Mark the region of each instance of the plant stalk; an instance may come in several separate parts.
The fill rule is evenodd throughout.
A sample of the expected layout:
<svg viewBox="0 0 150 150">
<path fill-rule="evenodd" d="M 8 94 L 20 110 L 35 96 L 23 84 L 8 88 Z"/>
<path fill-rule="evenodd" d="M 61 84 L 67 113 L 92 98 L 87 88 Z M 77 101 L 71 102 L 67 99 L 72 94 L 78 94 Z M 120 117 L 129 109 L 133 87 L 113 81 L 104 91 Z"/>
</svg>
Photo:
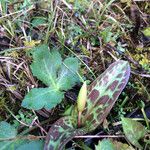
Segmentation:
<svg viewBox="0 0 150 150">
<path fill-rule="evenodd" d="M 82 112 L 80 110 L 78 113 L 78 127 L 80 128 L 82 123 L 81 120 L 81 116 Z"/>
</svg>

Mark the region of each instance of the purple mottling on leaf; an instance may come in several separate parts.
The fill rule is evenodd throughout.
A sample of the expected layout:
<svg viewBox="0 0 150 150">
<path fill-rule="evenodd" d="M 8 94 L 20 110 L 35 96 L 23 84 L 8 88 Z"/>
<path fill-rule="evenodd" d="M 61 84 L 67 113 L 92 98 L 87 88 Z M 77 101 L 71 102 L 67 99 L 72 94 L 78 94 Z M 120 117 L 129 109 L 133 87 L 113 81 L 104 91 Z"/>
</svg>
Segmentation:
<svg viewBox="0 0 150 150">
<path fill-rule="evenodd" d="M 117 78 L 121 78 L 123 74 L 121 73 L 117 75 Z"/>
<path fill-rule="evenodd" d="M 91 113 L 88 117 L 88 120 L 93 120 L 94 116 L 95 115 Z"/>
<path fill-rule="evenodd" d="M 126 84 L 127 79 L 128 80 L 125 76 L 122 80 L 122 83 Z"/>
<path fill-rule="evenodd" d="M 109 70 L 107 71 L 112 71 L 112 69 L 115 69 L 113 68 L 118 66 L 118 62 L 115 62 L 109 66 Z"/>
<path fill-rule="evenodd" d="M 129 74 L 129 70 L 126 70 L 124 74 L 125 79 Z"/>
<path fill-rule="evenodd" d="M 102 110 L 102 108 L 98 108 L 96 111 L 97 114 L 101 112 Z"/>
<path fill-rule="evenodd" d="M 108 95 L 105 95 L 101 97 L 96 104 L 97 105 L 102 105 L 106 103 L 110 98 Z"/>
<path fill-rule="evenodd" d="M 120 89 L 121 89 L 125 86 L 124 83 L 120 83 L 122 84 L 119 84 L 117 88 Z"/>
<path fill-rule="evenodd" d="M 97 80 L 94 81 L 89 85 L 87 89 L 89 92 L 96 86 L 97 82 Z"/>
<path fill-rule="evenodd" d="M 114 91 L 119 82 L 120 81 L 115 80 L 115 81 L 112 82 L 114 83 L 111 83 L 111 86 L 110 84 L 106 90 L 109 90 Z"/>
<path fill-rule="evenodd" d="M 116 99 L 119 95 L 121 92 L 120 90 L 116 91 L 115 91 L 113 95 L 113 99 Z"/>
<path fill-rule="evenodd" d="M 102 78 L 103 84 L 104 85 L 106 85 L 109 81 L 109 76 L 107 75 Z"/>
<path fill-rule="evenodd" d="M 95 89 L 90 93 L 91 94 L 87 97 L 93 102 L 98 98 L 100 93 L 99 92 L 99 91 Z"/>
<path fill-rule="evenodd" d="M 55 129 L 52 129 L 54 130 L 50 133 L 54 136 L 52 136 L 54 141 L 56 141 L 61 134 L 61 131 L 60 133 L 59 128 Z"/>
<path fill-rule="evenodd" d="M 51 128 L 46 138 L 45 150 L 51 150 L 57 149 L 62 150 L 67 142 L 77 135 L 82 135 L 95 129 L 98 125 L 102 123 L 107 116 L 114 105 L 118 97 L 127 83 L 130 73 L 130 67 L 128 63 L 124 61 L 120 60 L 114 63 L 100 76 L 89 86 L 88 87 L 88 99 L 86 107 L 82 115 L 84 116 L 88 115 L 83 128 L 77 128 L 76 121 L 75 117 L 68 116 L 61 119 L 54 124 Z M 108 81 L 106 80 L 110 80 L 108 82 L 109 86 L 105 85 L 106 89 L 107 88 L 105 92 L 103 93 L 99 93 L 99 92 L 95 87 L 95 85 L 99 89 L 104 87 L 103 83 L 101 82 L 105 83 Z M 56 133 L 58 132 L 55 132 L 55 125 L 59 126 L 61 133 L 60 131 L 61 136 Z M 107 89 L 111 90 L 109 95 L 107 95 Z M 56 137 L 58 140 L 58 143 L 55 139 L 55 143 L 54 140 Z M 110 78 L 114 76 L 116 80 Z M 51 144 L 53 146 L 52 149 L 50 149 Z M 75 124 L 73 122 L 74 120 Z M 88 131 L 87 129 L 88 126 Z"/>
</svg>

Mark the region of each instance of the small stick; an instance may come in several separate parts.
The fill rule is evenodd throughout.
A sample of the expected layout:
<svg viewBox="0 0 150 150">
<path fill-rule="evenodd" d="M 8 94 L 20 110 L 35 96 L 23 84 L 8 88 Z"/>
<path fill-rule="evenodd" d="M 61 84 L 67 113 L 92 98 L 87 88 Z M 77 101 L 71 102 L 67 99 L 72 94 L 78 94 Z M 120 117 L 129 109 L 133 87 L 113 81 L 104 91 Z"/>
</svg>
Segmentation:
<svg viewBox="0 0 150 150">
<path fill-rule="evenodd" d="M 82 112 L 78 112 L 78 126 L 80 129 L 81 125 L 81 116 Z"/>
<path fill-rule="evenodd" d="M 82 135 L 84 136 L 75 136 L 75 138 L 124 138 L 126 136 L 122 135 L 84 135 L 86 136 Z"/>
</svg>

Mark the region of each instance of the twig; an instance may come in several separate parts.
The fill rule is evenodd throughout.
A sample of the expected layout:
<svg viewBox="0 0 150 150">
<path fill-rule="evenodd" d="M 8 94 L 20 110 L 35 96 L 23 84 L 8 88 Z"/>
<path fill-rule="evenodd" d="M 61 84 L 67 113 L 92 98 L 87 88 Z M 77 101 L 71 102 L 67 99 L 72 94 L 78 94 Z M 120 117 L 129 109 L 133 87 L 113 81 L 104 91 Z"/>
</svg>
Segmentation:
<svg viewBox="0 0 150 150">
<path fill-rule="evenodd" d="M 11 111 L 8 107 L 4 105 L 4 106 L 13 117 L 21 124 L 25 126 L 29 127 L 29 125 L 19 120 Z"/>
<path fill-rule="evenodd" d="M 65 0 L 60 0 L 71 10 L 72 10 L 72 6 L 68 4 Z"/>
<path fill-rule="evenodd" d="M 11 138 L 0 138 L 0 142 L 1 141 L 13 140 L 20 139 L 18 140 L 23 139 L 21 140 L 25 139 L 32 140 L 37 140 L 42 138 L 46 138 L 46 136 L 39 136 L 29 135 L 27 136 L 19 136 Z"/>
<path fill-rule="evenodd" d="M 150 78 L 150 74 L 146 74 L 138 73 L 134 71 L 131 71 L 132 74 L 138 75 L 143 77 Z"/>
<path fill-rule="evenodd" d="M 84 135 L 86 136 L 82 135 L 84 136 L 75 136 L 75 138 L 124 138 L 126 136 L 122 135 Z"/>
<path fill-rule="evenodd" d="M 21 47 L 11 48 L 1 51 L 0 54 L 2 54 L 6 52 L 16 51 L 15 50 L 17 51 L 18 50 L 20 50 L 29 48 L 33 48 L 30 46 L 26 47 L 28 46 L 25 46 Z"/>
<path fill-rule="evenodd" d="M 118 59 L 118 58 L 114 56 L 111 52 L 107 51 L 107 52 L 116 62 Z"/>
<path fill-rule="evenodd" d="M 5 15 L 1 17 L 0 18 L 0 19 L 4 18 L 17 14 L 21 12 L 23 12 L 23 10 L 21 10 L 16 12 L 15 12 Z"/>
</svg>

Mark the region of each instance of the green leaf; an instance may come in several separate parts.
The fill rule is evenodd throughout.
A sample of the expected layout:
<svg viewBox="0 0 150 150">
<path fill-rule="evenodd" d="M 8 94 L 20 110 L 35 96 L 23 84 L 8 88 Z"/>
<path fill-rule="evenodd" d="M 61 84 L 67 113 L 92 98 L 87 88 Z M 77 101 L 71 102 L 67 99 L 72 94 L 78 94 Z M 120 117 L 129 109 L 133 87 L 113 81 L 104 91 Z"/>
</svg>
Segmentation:
<svg viewBox="0 0 150 150">
<path fill-rule="evenodd" d="M 72 88 L 78 81 L 79 83 L 79 78 L 77 74 L 77 72 L 79 68 L 79 64 L 77 58 L 70 57 L 66 58 L 63 62 L 61 56 L 57 49 L 54 50 L 54 49 L 50 52 L 47 45 L 42 45 L 38 47 L 37 47 L 32 50 L 33 59 L 33 63 L 31 65 L 31 69 L 34 76 L 35 76 L 45 84 L 49 87 L 47 88 L 36 88 L 31 90 L 25 97 L 22 103 L 22 106 L 29 109 L 33 109 L 37 110 L 43 108 L 50 109 L 54 107 L 61 102 L 61 101 L 64 96 L 64 91 L 65 91 Z"/>
<path fill-rule="evenodd" d="M 78 76 L 76 74 L 77 70 L 78 72 L 79 67 L 78 60 L 74 58 L 70 57 L 71 58 L 66 58 L 64 61 L 64 63 L 61 68 L 59 74 L 58 72 L 59 76 L 57 80 L 57 84 L 59 88 L 59 89 L 63 90 L 67 90 L 71 88 L 71 87 L 75 85 L 75 84 L 78 80 Z"/>
<path fill-rule="evenodd" d="M 115 103 L 118 97 L 124 88 L 128 81 L 130 73 L 130 68 L 129 63 L 125 61 L 119 60 L 114 63 L 108 67 L 108 69 L 95 80 L 87 89 L 88 89 L 88 93 L 87 104 L 85 109 L 83 112 L 81 119 L 81 128 L 78 128 L 77 120 L 78 116 L 77 108 L 76 107 L 72 108 L 72 116 L 63 117 L 53 124 L 48 133 L 47 138 L 46 136 L 45 150 L 50 150 L 57 149 L 62 150 L 65 146 L 65 144 L 75 136 L 78 135 L 82 135 L 92 131 L 98 127 L 103 121 L 107 116 Z"/>
<path fill-rule="evenodd" d="M 145 36 L 150 37 L 150 27 L 146 27 L 148 28 L 143 29 L 143 31 L 142 31 Z"/>
<path fill-rule="evenodd" d="M 107 116 L 118 98 L 122 91 L 126 85 L 128 81 L 130 74 L 130 67 L 128 62 L 121 60 L 119 60 L 110 65 L 105 72 L 98 77 L 90 86 L 88 89 L 88 94 L 87 107 L 83 113 L 84 114 L 82 119 L 85 125 L 89 126 L 89 127 L 91 131 L 95 129 L 99 124 L 103 122 L 103 121 Z"/>
<path fill-rule="evenodd" d="M 37 27 L 41 25 L 46 23 L 46 19 L 43 17 L 37 17 L 33 19 L 32 22 L 33 27 Z"/>
<path fill-rule="evenodd" d="M 112 28 L 108 27 L 104 29 L 100 34 L 105 43 L 107 43 L 111 41 L 112 39 L 113 32 L 112 34 L 111 29 Z"/>
<path fill-rule="evenodd" d="M 131 145 L 129 146 L 128 144 L 119 142 L 117 141 L 113 141 L 114 147 L 115 145 L 115 150 L 135 150 Z"/>
<path fill-rule="evenodd" d="M 28 141 L 17 148 L 16 150 L 43 150 L 44 145 L 43 141 L 37 140 L 39 141 Z"/>
<path fill-rule="evenodd" d="M 17 134 L 17 132 L 15 128 L 8 123 L 4 121 L 0 122 L 0 142 L 1 140 L 0 145 L 0 149 L 2 150 L 6 149 L 6 147 L 10 145 L 12 142 L 8 140 L 9 141 L 1 141 L 4 139 L 11 138 L 15 138 Z"/>
<path fill-rule="evenodd" d="M 99 141 L 98 145 L 95 146 L 95 150 L 116 150 L 112 142 L 108 139 L 103 139 L 105 140 Z"/>
<path fill-rule="evenodd" d="M 54 51 L 54 49 L 50 54 L 48 47 L 46 45 L 42 45 L 34 49 L 33 50 L 32 55 L 33 53 L 33 63 L 31 65 L 31 69 L 34 76 L 35 76 L 45 84 L 48 86 L 51 86 L 56 87 L 56 82 L 57 74 L 56 74 L 59 68 L 61 67 L 62 61 L 61 57 L 57 50 Z"/>
<path fill-rule="evenodd" d="M 17 132 L 15 128 L 8 123 L 4 121 L 3 121 L 1 122 L 0 123 L 0 138 L 14 138 L 17 134 Z"/>
<path fill-rule="evenodd" d="M 138 140 L 139 140 L 145 136 L 146 132 L 146 130 L 144 126 L 140 123 L 136 121 L 129 118 L 122 118 L 122 122 L 123 130 L 128 140 L 135 146 L 141 149 L 142 149 L 142 147 L 139 143 Z"/>
<path fill-rule="evenodd" d="M 6 144 L 1 146 L 0 149 L 1 150 L 35 150 L 33 149 L 38 150 L 43 150 L 44 144 L 44 142 L 39 140 L 33 141 L 29 140 L 25 140 L 17 139 L 16 137 L 16 139 L 9 141 L 4 141 L 8 143 Z"/>
<path fill-rule="evenodd" d="M 37 141 L 23 140 L 19 138 L 17 138 L 17 131 L 13 126 L 8 123 L 4 121 L 0 122 L 0 150 L 27 150 L 25 149 L 29 150 L 33 150 L 34 149 L 39 150 L 43 150 L 43 141 L 37 140 Z"/>
<path fill-rule="evenodd" d="M 30 91 L 25 97 L 22 103 L 22 106 L 26 108 L 31 109 L 38 110 L 44 107 L 47 109 L 50 109 L 54 107 L 59 103 L 60 103 L 64 95 L 63 92 L 62 92 L 58 90 L 53 89 L 50 87 L 48 88 L 35 88 L 30 90 Z"/>
</svg>

